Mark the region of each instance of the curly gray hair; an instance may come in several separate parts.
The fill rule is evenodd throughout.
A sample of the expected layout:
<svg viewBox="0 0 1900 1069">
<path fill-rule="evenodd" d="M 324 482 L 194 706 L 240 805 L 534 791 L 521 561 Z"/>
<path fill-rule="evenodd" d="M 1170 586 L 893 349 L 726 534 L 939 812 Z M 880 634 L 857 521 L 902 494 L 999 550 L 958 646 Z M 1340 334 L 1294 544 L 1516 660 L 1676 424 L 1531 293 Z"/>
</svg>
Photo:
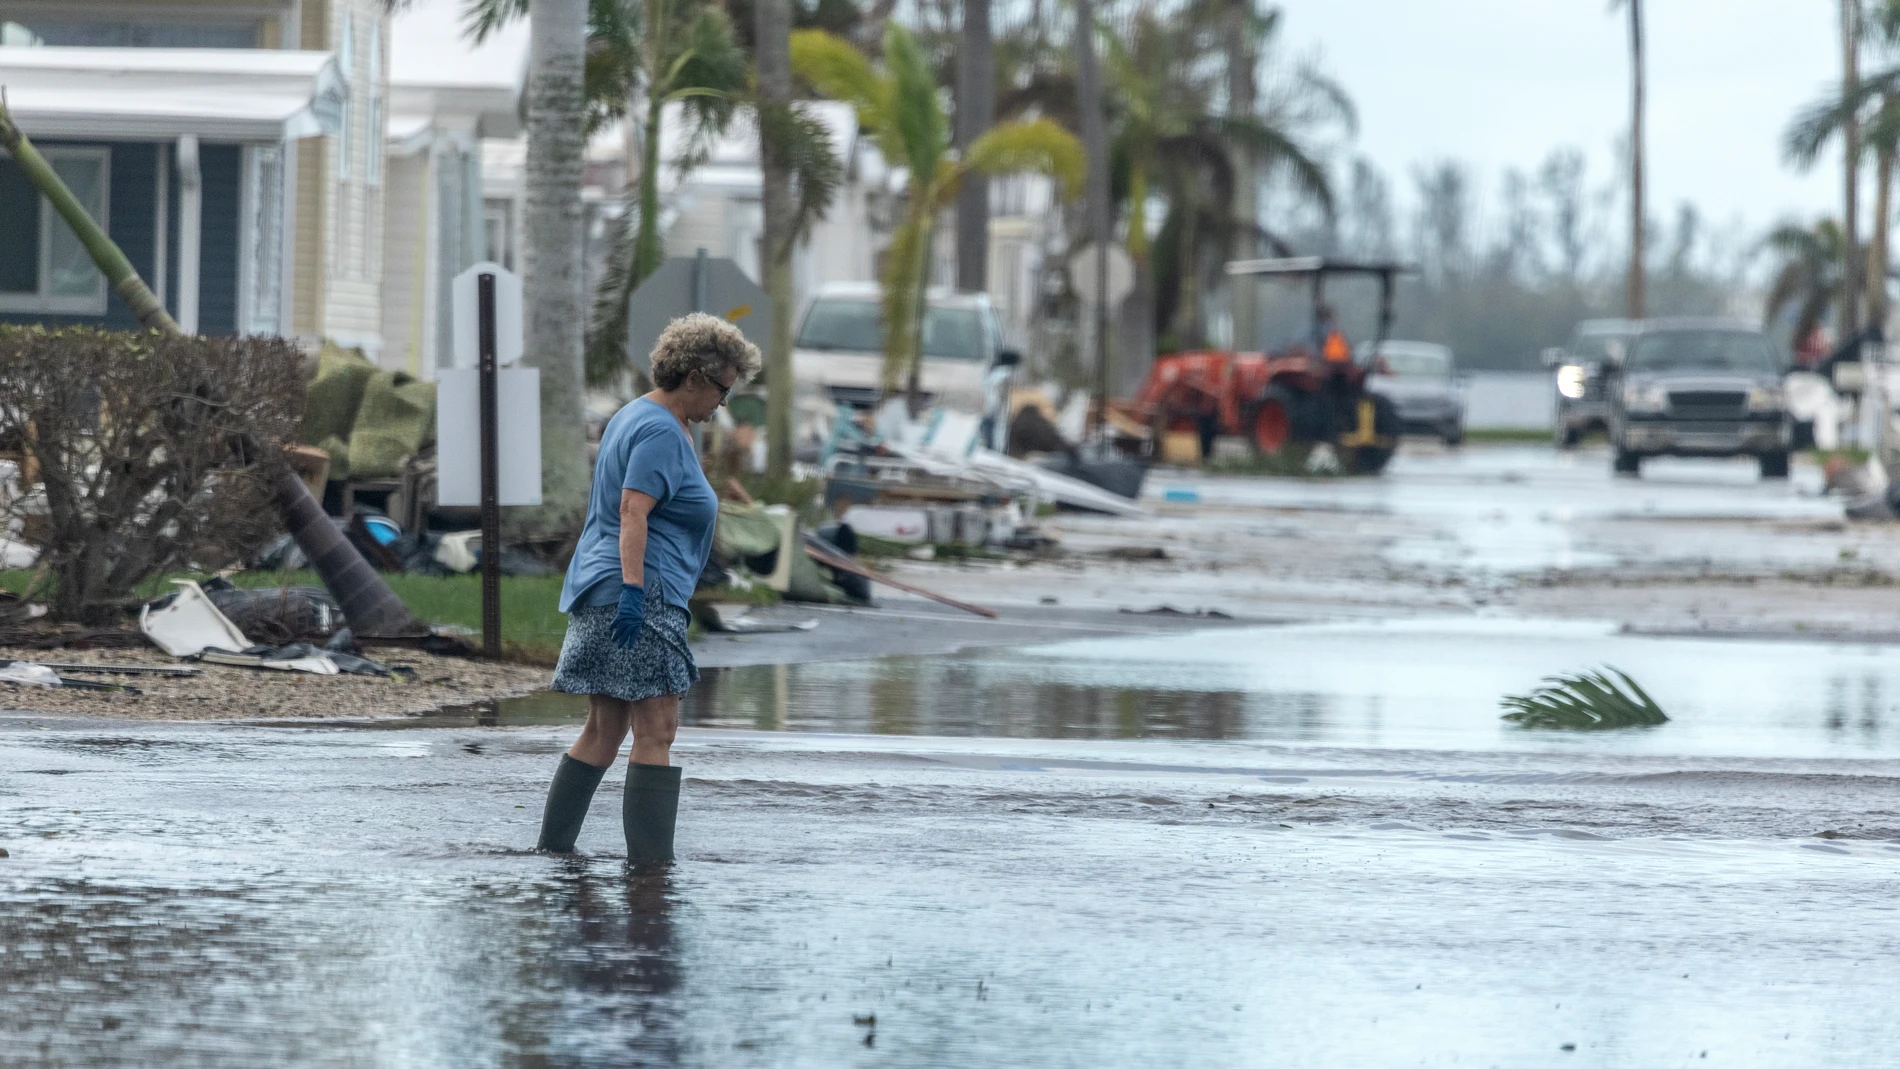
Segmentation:
<svg viewBox="0 0 1900 1069">
<path fill-rule="evenodd" d="M 737 382 L 748 380 L 760 371 L 762 358 L 759 349 L 747 340 L 739 328 L 723 319 L 705 313 L 695 312 L 671 321 L 659 337 L 650 355 L 653 382 L 662 390 L 678 389 L 695 369 L 715 381 L 727 370 L 737 370 Z"/>
</svg>

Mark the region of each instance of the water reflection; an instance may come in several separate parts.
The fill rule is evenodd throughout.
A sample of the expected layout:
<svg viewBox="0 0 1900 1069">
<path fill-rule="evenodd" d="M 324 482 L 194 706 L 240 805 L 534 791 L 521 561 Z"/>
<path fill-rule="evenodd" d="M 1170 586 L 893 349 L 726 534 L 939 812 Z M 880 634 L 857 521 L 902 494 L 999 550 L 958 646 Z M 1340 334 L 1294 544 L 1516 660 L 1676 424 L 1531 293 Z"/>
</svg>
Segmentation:
<svg viewBox="0 0 1900 1069">
<path fill-rule="evenodd" d="M 975 658 L 892 658 L 875 661 L 710 670 L 682 707 L 682 722 L 694 726 L 908 735 L 987 736 L 1065 739 L 1169 737 L 1224 740 L 1249 734 L 1249 714 L 1299 725 L 1295 730 L 1310 731 L 1328 715 L 1329 702 L 1318 694 L 1247 695 L 1235 690 L 1190 691 L 1129 686 L 1092 686 L 1030 677 Z"/>
<path fill-rule="evenodd" d="M 1586 747 L 1598 751 L 1770 756 L 1900 756 L 1900 734 L 1886 730 L 1900 686 L 1900 663 L 1886 648 L 1838 643 L 1661 638 L 1620 633 L 1610 624 L 1465 617 L 1348 624 L 1250 628 L 1074 641 L 952 655 L 708 670 L 681 710 L 688 726 L 780 731 L 1066 739 L 1241 739 L 1354 747 L 1509 750 Z M 1656 732 L 1600 732 L 1585 740 L 1514 730 L 1500 719 L 1499 697 L 1531 690 L 1546 676 L 1608 664 L 1631 673 L 1667 711 L 1672 721 Z M 571 695 L 542 694 L 474 712 L 400 723 L 498 723 L 505 726 L 574 721 L 585 715 L 585 702 Z"/>
</svg>

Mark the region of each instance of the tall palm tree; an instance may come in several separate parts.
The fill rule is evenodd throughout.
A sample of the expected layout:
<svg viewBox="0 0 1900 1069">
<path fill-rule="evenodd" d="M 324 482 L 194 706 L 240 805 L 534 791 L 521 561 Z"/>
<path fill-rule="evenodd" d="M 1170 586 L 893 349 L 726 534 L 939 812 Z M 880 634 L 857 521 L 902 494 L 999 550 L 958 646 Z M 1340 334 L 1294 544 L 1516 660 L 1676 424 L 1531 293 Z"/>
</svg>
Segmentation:
<svg viewBox="0 0 1900 1069">
<path fill-rule="evenodd" d="M 1337 88 L 1311 70 L 1301 70 L 1296 78 L 1305 110 L 1296 118 L 1287 108 L 1271 114 L 1256 107 L 1246 112 L 1215 111 L 1212 73 L 1194 60 L 1208 51 L 1210 35 L 1230 25 L 1225 12 L 1208 6 L 1206 19 L 1192 18 L 1201 8 L 1166 15 L 1146 5 L 1131 16 L 1124 33 L 1107 35 L 1107 81 L 1119 106 L 1114 122 L 1113 153 L 1119 164 L 1118 185 L 1126 211 L 1126 247 L 1140 277 L 1138 288 L 1156 296 L 1156 328 L 1188 346 L 1200 343 L 1203 334 L 1202 297 L 1209 280 L 1210 249 L 1223 253 L 1243 225 L 1236 217 L 1235 199 L 1255 193 L 1236 187 L 1237 160 L 1247 158 L 1253 176 L 1278 171 L 1331 217 L 1335 199 L 1326 169 L 1301 141 L 1302 128 L 1322 113 L 1350 128 L 1353 122 L 1351 104 Z M 1167 247 L 1168 264 L 1158 267 L 1150 253 L 1148 205 L 1158 191 L 1169 208 L 1162 230 L 1179 234 Z"/>
<path fill-rule="evenodd" d="M 585 331 L 584 221 L 581 192 L 586 128 L 583 82 L 588 0 L 530 0 L 530 59 L 526 90 L 527 144 L 523 263 L 526 360 L 541 371 L 543 504 L 522 526 L 539 533 L 564 534 L 579 529 L 589 488 L 582 405 Z"/>
<path fill-rule="evenodd" d="M 1790 122 L 1783 139 L 1783 156 L 1803 170 L 1813 166 L 1828 143 L 1838 136 L 1845 142 L 1850 127 L 1855 131 L 1861 153 L 1873 155 L 1875 167 L 1875 191 L 1865 259 L 1865 272 L 1854 280 L 1856 293 L 1864 297 L 1868 322 L 1885 324 L 1890 306 L 1886 282 L 1890 274 L 1893 185 L 1900 154 L 1900 0 L 1884 0 L 1863 25 L 1862 34 L 1878 47 L 1888 65 L 1853 80 L 1853 91 L 1840 95 L 1830 93 L 1807 106 Z M 1843 240 L 1842 255 L 1848 255 L 1848 246 Z M 1848 333 L 1844 315 L 1843 335 Z"/>
<path fill-rule="evenodd" d="M 822 95 L 855 104 L 860 122 L 888 161 L 909 171 L 905 210 L 885 254 L 883 277 L 884 380 L 888 390 L 903 376 L 913 413 L 920 405 L 921 331 L 930 241 L 935 222 L 969 175 L 1038 172 L 1056 177 L 1066 198 L 1078 192 L 1084 175 L 1083 153 L 1075 138 L 1051 120 L 999 123 L 973 142 L 959 157 L 951 155 L 948 124 L 934 75 L 914 37 L 894 21 L 886 27 L 880 65 L 844 39 L 819 30 L 798 30 L 791 38 L 792 69 Z"/>
<path fill-rule="evenodd" d="M 1846 241 L 1843 229 L 1835 219 L 1823 219 L 1809 229 L 1791 223 L 1777 228 L 1764 240 L 1764 247 L 1778 255 L 1780 261 L 1764 301 L 1764 328 L 1770 328 L 1790 309 L 1794 310 L 1793 337 L 1797 343 L 1809 336 L 1843 300 L 1846 293 Z"/>
<path fill-rule="evenodd" d="M 757 76 L 752 100 L 760 138 L 763 230 L 760 254 L 763 287 L 772 301 L 771 336 L 766 355 L 768 474 L 778 479 L 789 475 L 792 457 L 793 364 L 792 359 L 794 305 L 792 257 L 796 245 L 825 214 L 844 175 L 824 124 L 792 100 L 790 41 L 793 19 L 791 0 L 755 0 L 754 48 Z"/>
<path fill-rule="evenodd" d="M 1627 6 L 1631 65 L 1631 120 L 1629 150 L 1630 176 L 1630 255 L 1627 275 L 1626 318 L 1641 319 L 1646 315 L 1645 185 L 1644 163 L 1645 151 L 1645 64 L 1642 9 L 1642 0 L 1613 0 L 1612 7 Z"/>
<path fill-rule="evenodd" d="M 705 0 L 587 0 L 587 50 L 582 85 L 587 136 L 615 121 L 631 121 L 637 105 L 641 161 L 635 189 L 609 236 L 605 268 L 596 295 L 585 347 L 586 382 L 593 386 L 609 384 L 626 368 L 627 304 L 634 289 L 659 266 L 664 255 L 659 233 L 660 122 L 666 107 L 680 105 L 688 138 L 674 163 L 682 172 L 700 163 L 713 138 L 725 131 L 747 91 L 751 72 L 724 10 Z M 526 0 L 470 0 L 466 16 L 468 32 L 477 41 L 526 12 Z"/>
</svg>

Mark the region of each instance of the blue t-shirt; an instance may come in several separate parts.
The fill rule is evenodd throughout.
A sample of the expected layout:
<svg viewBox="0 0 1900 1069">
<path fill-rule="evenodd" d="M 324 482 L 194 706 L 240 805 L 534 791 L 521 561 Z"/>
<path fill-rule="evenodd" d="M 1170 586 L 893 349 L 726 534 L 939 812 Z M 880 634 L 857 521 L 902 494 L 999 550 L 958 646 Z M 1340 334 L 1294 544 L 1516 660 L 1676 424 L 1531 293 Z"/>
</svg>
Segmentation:
<svg viewBox="0 0 1900 1069">
<path fill-rule="evenodd" d="M 619 550 L 621 490 L 646 494 L 657 501 L 647 518 L 648 534 L 644 557 L 644 584 L 651 593 L 656 577 L 668 603 L 684 609 L 710 554 L 719 503 L 701 468 L 690 437 L 673 413 L 658 403 L 640 397 L 622 408 L 608 423 L 601 438 L 585 525 L 566 574 L 558 610 L 567 613 L 576 605 L 591 606 L 616 603 L 623 577 Z"/>
</svg>

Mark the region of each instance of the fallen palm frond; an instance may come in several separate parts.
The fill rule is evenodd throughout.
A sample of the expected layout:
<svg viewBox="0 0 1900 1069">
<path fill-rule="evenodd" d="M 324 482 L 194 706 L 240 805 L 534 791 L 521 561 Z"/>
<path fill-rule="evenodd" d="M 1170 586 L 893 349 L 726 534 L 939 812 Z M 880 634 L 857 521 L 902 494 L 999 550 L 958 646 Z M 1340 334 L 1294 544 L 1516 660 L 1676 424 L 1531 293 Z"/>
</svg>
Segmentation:
<svg viewBox="0 0 1900 1069">
<path fill-rule="evenodd" d="M 1542 686 L 1528 694 L 1502 697 L 1500 705 L 1509 710 L 1501 717 L 1522 727 L 1567 730 L 1597 730 L 1660 724 L 1670 720 L 1652 698 L 1628 674 L 1607 665 L 1598 671 L 1546 677 Z"/>
</svg>

